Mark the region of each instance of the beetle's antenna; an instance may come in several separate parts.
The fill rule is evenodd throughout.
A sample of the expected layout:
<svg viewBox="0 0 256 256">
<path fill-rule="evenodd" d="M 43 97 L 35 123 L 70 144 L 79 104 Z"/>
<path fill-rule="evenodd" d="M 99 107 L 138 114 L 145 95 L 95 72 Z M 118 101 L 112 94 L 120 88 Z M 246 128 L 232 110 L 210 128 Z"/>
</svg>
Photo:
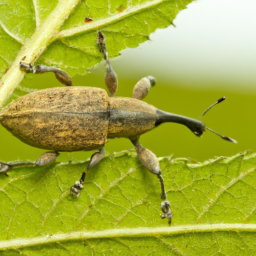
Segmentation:
<svg viewBox="0 0 256 256">
<path fill-rule="evenodd" d="M 224 140 L 234 143 L 237 143 L 237 141 L 229 137 L 220 135 L 220 134 L 211 129 L 207 127 L 204 128 L 214 133 L 220 137 Z"/>
<path fill-rule="evenodd" d="M 226 97 L 224 96 L 218 100 L 204 111 L 202 115 L 201 115 L 199 119 L 203 118 L 201 117 L 203 116 L 214 106 L 220 103 L 226 99 Z"/>
</svg>

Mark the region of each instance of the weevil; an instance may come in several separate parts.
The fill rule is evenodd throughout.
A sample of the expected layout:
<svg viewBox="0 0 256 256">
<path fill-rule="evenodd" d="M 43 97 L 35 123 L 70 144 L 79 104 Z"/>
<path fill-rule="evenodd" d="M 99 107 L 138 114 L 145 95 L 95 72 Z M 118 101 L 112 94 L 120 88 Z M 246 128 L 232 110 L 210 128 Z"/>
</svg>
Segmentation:
<svg viewBox="0 0 256 256">
<path fill-rule="evenodd" d="M 6 173 L 16 166 L 26 165 L 43 166 L 55 162 L 59 152 L 99 150 L 91 156 L 88 167 L 82 174 L 81 178 L 70 188 L 71 194 L 78 197 L 84 185 L 86 174 L 89 170 L 99 163 L 105 154 L 104 146 L 109 139 L 125 137 L 129 139 L 135 147 L 141 164 L 158 177 L 161 187 L 161 200 L 162 218 L 167 218 L 171 224 L 172 214 L 166 193 L 164 182 L 157 156 L 139 143 L 140 136 L 166 122 L 172 122 L 184 125 L 190 129 L 198 138 L 208 129 L 202 121 L 163 111 L 143 101 L 151 86 L 155 85 L 155 79 L 151 76 L 143 78 L 135 85 L 132 98 L 114 97 L 117 89 L 117 77 L 110 63 L 106 46 L 106 39 L 102 33 L 98 31 L 97 42 L 99 49 L 106 61 L 106 73 L 105 82 L 109 90 L 109 96 L 105 90 L 99 88 L 81 87 L 72 86 L 72 81 L 68 74 L 58 68 L 39 65 L 35 67 L 31 64 L 20 63 L 20 68 L 26 72 L 39 73 L 54 72 L 59 82 L 69 86 L 46 89 L 30 93 L 11 102 L 0 114 L 0 123 L 15 136 L 25 143 L 34 147 L 51 150 L 41 155 L 36 161 L 0 163 L 0 173 Z M 231 138 L 217 134 L 226 141 L 235 142 Z M 223 98 L 215 103 L 221 102 Z"/>
</svg>

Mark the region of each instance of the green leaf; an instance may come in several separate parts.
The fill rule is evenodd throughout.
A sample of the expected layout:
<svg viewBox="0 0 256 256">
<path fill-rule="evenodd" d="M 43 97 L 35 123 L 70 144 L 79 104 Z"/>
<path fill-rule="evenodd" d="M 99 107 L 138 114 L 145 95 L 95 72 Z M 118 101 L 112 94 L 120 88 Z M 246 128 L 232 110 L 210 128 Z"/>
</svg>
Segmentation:
<svg viewBox="0 0 256 256">
<path fill-rule="evenodd" d="M 97 64 L 103 59 L 95 43 L 97 31 L 100 29 L 108 37 L 107 46 L 110 57 L 118 56 L 119 52 L 127 47 L 136 47 L 141 43 L 147 40 L 150 33 L 154 31 L 158 28 L 164 28 L 171 24 L 177 13 L 193 0 L 132 0 L 90 0 L 86 1 L 80 0 L 2 0 L 0 6 L 0 41 L 1 45 L 0 54 L 0 74 L 4 76 L 0 82 L 0 106 L 1 108 L 16 87 L 17 87 L 24 77 L 24 73 L 19 68 L 19 61 L 29 62 L 37 62 L 42 64 L 53 65 L 65 70 L 72 76 L 76 74 L 84 74 L 88 68 Z M 85 17 L 93 17 L 93 22 L 84 22 Z"/>
<path fill-rule="evenodd" d="M 121 253 L 125 255 L 255 255 L 256 251 L 255 245 L 256 217 L 255 205 L 256 199 L 256 153 L 243 153 L 230 158 L 221 157 L 204 163 L 197 163 L 184 159 L 172 159 L 168 157 L 160 159 L 160 163 L 167 191 L 168 199 L 172 204 L 173 219 L 172 226 L 168 226 L 167 221 L 160 219 L 160 185 L 157 177 L 142 167 L 135 153 L 131 152 L 124 152 L 106 157 L 87 174 L 84 188 L 79 198 L 72 198 L 69 194 L 69 189 L 80 176 L 88 163 L 66 164 L 54 164 L 49 167 L 25 168 L 17 168 L 9 173 L 10 177 L 0 176 L 0 200 L 1 204 L 0 221 L 0 245 L 1 255 L 117 255 Z"/>
</svg>

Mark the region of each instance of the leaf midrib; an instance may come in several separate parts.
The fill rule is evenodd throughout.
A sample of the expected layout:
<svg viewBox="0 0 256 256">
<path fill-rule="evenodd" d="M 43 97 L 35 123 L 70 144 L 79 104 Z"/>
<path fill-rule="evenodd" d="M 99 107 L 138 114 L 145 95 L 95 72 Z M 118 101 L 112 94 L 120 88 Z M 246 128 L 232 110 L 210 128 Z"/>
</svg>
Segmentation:
<svg viewBox="0 0 256 256">
<path fill-rule="evenodd" d="M 22 48 L 19 53 L 15 60 L 8 71 L 3 77 L 0 82 L 0 109 L 1 109 L 12 93 L 18 86 L 22 80 L 24 76 L 24 72 L 19 69 L 19 63 L 26 55 L 26 63 L 35 62 L 49 45 L 54 41 L 62 38 L 71 36 L 86 32 L 95 29 L 111 24 L 119 20 L 122 20 L 126 17 L 133 15 L 134 13 L 141 12 L 165 2 L 165 0 L 155 0 L 139 5 L 129 8 L 120 13 L 107 18 L 80 26 L 75 28 L 65 30 L 58 32 L 61 26 L 67 17 L 75 7 L 81 0 L 62 0 L 52 12 L 46 19 L 35 31 Z M 17 38 L 14 39 L 21 43 Z"/>
<path fill-rule="evenodd" d="M 244 224 L 232 223 L 230 224 L 214 224 L 186 225 L 170 227 L 140 227 L 132 228 L 116 229 L 112 229 L 101 231 L 93 231 L 71 232 L 54 235 L 48 235 L 34 238 L 14 239 L 9 240 L 0 242 L 0 250 L 15 249 L 33 246 L 55 243 L 88 239 L 112 238 L 145 237 L 162 237 L 193 233 L 204 233 L 221 232 L 225 231 L 230 232 L 256 232 L 256 224 Z"/>
<path fill-rule="evenodd" d="M 63 30 L 55 37 L 59 39 L 66 37 L 69 37 L 75 35 L 97 29 L 101 27 L 115 23 L 115 22 L 120 20 L 120 21 L 139 12 L 142 12 L 148 9 L 158 5 L 164 2 L 166 0 L 155 0 L 131 7 L 118 14 L 96 21 L 89 23 L 84 24 L 84 25 L 69 29 Z"/>
<path fill-rule="evenodd" d="M 40 56 L 51 42 L 55 39 L 55 34 L 57 34 L 61 26 L 67 17 L 70 13 L 81 0 L 61 0 L 56 7 L 40 26 L 39 26 L 21 49 L 16 58 L 7 72 L 3 77 L 0 82 L 0 109 L 11 95 L 14 90 L 19 84 L 22 80 L 24 76 L 24 72 L 20 71 L 19 65 L 20 61 L 24 61 L 27 63 L 35 62 Z"/>
</svg>

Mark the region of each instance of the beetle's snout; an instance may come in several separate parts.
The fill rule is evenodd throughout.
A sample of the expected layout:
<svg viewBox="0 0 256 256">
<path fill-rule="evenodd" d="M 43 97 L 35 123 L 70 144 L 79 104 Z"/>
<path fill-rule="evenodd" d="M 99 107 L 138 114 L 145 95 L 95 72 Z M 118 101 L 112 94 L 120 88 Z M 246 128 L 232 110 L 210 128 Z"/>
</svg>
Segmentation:
<svg viewBox="0 0 256 256">
<path fill-rule="evenodd" d="M 192 122 L 187 124 L 187 127 L 198 137 L 200 137 L 203 133 L 205 130 L 205 126 L 202 122 L 198 121 L 196 122 Z"/>
<path fill-rule="evenodd" d="M 162 123 L 167 122 L 171 122 L 178 123 L 184 125 L 190 129 L 196 136 L 200 137 L 203 133 L 205 130 L 205 126 L 202 122 L 188 117 L 170 113 L 157 109 L 156 112 L 157 117 L 156 122 L 156 126 L 157 126 Z"/>
<path fill-rule="evenodd" d="M 200 130 L 192 132 L 198 137 L 200 137 L 203 133 L 203 131 L 198 131 Z"/>
<path fill-rule="evenodd" d="M 199 137 L 202 135 L 202 132 L 198 131 L 195 131 L 194 134 Z"/>
</svg>

